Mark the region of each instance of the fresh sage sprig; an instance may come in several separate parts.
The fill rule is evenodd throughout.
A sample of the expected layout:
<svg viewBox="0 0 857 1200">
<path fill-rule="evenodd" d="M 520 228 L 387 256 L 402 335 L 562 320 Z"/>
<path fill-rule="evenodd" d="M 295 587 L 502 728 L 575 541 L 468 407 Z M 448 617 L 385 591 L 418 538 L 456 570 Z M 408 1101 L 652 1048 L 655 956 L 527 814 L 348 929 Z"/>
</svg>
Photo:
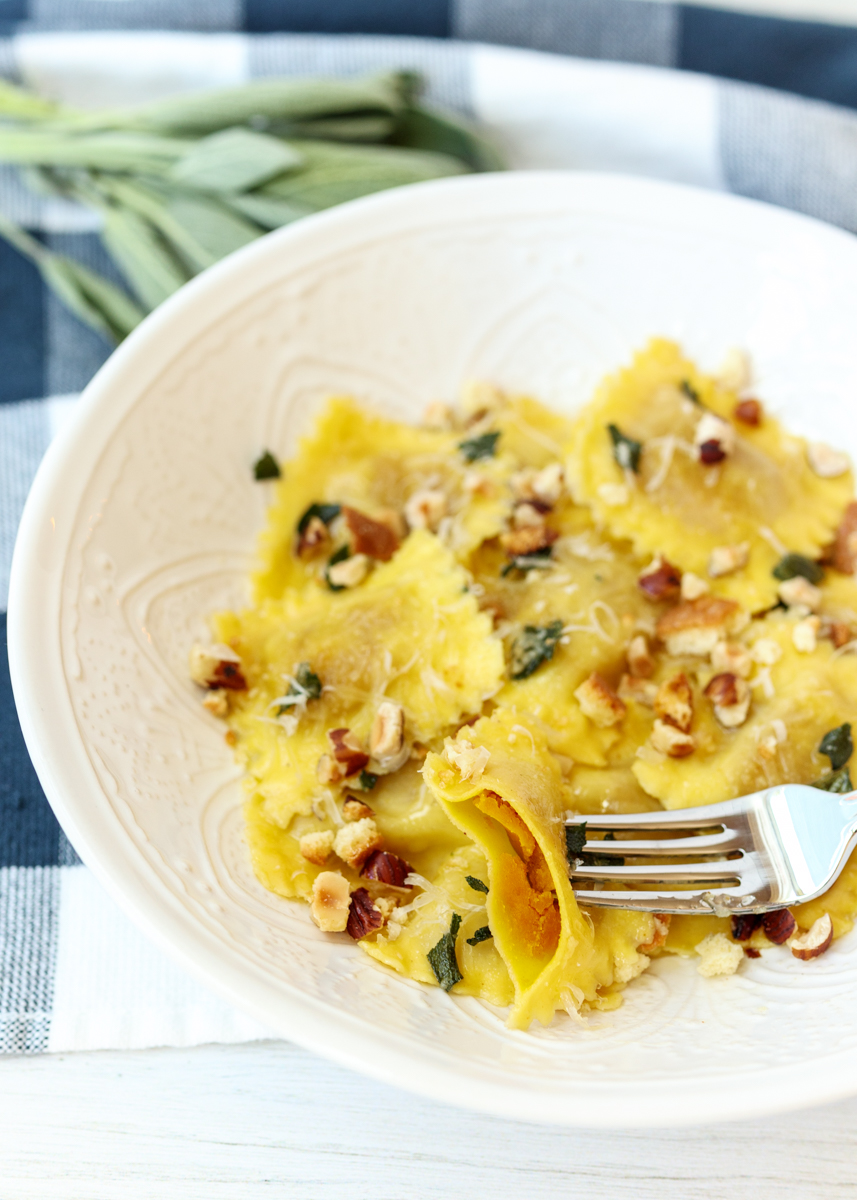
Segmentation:
<svg viewBox="0 0 857 1200">
<path fill-rule="evenodd" d="M 87 206 L 100 216 L 102 240 L 130 289 L 129 293 L 71 259 L 54 253 L 6 218 L 0 218 L 0 234 L 34 262 L 45 280 L 78 317 L 115 342 L 122 339 L 150 311 L 200 271 L 267 232 L 344 201 L 405 184 L 468 172 L 503 169 L 502 159 L 489 141 L 456 117 L 427 109 L 419 103 L 420 78 L 407 71 L 358 79 L 262 79 L 238 87 L 190 94 L 126 109 L 82 113 L 47 100 L 23 88 L 0 80 L 0 162 L 18 165 L 28 186 Z"/>
</svg>

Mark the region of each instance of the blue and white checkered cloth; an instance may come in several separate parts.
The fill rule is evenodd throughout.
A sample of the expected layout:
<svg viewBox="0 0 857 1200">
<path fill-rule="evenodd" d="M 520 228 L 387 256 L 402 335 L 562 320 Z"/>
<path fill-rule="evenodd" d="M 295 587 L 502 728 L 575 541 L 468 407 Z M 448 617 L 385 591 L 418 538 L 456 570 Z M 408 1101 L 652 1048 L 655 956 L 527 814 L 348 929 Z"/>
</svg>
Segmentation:
<svg viewBox="0 0 857 1200">
<path fill-rule="evenodd" d="M 488 125 L 514 166 L 574 167 L 639 173 L 731 191 L 799 210 L 857 232 L 857 115 L 846 106 L 857 108 L 857 29 L 842 24 L 802 22 L 644 0 L 312 0 L 0 0 L 0 73 L 76 105 L 126 103 L 201 86 L 223 86 L 261 75 L 354 74 L 390 67 L 415 67 L 428 79 L 430 100 L 465 112 Z M 15 715 L 5 654 L 0 654 L 0 1053 L 180 1044 L 262 1038 L 267 1032 L 197 985 L 145 942 L 83 867 L 54 819 L 29 760 Z M 0 622 L 4 643 L 8 574 L 15 533 L 28 489 L 43 452 L 110 348 L 47 292 L 34 268 L 0 240 Z M 33 197 L 10 168 L 0 167 L 0 208 L 54 247 L 112 275 L 90 214 L 64 202 Z M 799 97 L 756 85 L 788 88 Z"/>
</svg>

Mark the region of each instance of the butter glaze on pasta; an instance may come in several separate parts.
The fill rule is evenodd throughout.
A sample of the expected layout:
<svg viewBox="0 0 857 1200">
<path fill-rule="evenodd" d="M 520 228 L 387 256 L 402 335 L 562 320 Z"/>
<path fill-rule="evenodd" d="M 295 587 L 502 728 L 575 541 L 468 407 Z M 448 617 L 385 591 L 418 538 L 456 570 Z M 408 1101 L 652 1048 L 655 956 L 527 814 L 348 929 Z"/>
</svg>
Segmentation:
<svg viewBox="0 0 857 1200">
<path fill-rule="evenodd" d="M 332 399 L 274 487 L 250 607 L 212 620 L 219 678 L 196 674 L 210 709 L 228 721 L 227 738 L 246 774 L 246 838 L 259 881 L 283 898 L 307 900 L 320 927 L 345 930 L 346 911 L 321 916 L 331 875 L 347 880 L 348 931 L 374 960 L 412 979 L 507 1007 L 512 1027 L 619 1004 L 623 989 L 661 953 L 691 955 L 709 934 L 733 935 L 729 921 L 580 908 L 569 883 L 563 817 L 568 812 L 636 811 L 706 804 L 777 782 L 830 780 L 830 764 L 818 748 L 824 735 L 857 713 L 857 582 L 828 566 L 821 582 L 786 585 L 774 572 L 786 551 L 817 564 L 833 540 L 854 490 L 850 470 L 825 475 L 803 441 L 786 433 L 762 407 L 744 404 L 727 379 L 704 374 L 671 342 L 655 340 L 598 390 L 591 403 L 573 419 L 482 384 L 467 388 L 458 411 L 432 405 L 428 428 L 414 428 L 377 415 L 346 397 Z M 826 896 L 793 911 L 802 930 L 827 912 L 837 937 L 851 928 L 857 907 L 857 867 L 852 862 Z M 744 947 L 780 953 L 756 930 Z"/>
</svg>

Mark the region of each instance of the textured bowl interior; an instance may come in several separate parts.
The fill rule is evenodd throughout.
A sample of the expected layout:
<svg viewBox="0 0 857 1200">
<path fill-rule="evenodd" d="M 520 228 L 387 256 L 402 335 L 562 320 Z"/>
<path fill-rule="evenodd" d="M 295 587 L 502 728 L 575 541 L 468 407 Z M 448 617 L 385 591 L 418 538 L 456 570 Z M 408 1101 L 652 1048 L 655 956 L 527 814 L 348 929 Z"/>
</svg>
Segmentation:
<svg viewBox="0 0 857 1200">
<path fill-rule="evenodd" d="M 687 961 L 662 960 L 628 990 L 621 1011 L 523 1033 L 506 1031 L 502 1012 L 400 979 L 371 962 L 345 937 L 325 937 L 311 925 L 306 908 L 268 895 L 252 877 L 241 830 L 239 781 L 219 724 L 202 711 L 185 669 L 188 644 L 206 634 L 206 613 L 240 601 L 269 492 L 251 481 L 250 463 L 265 445 L 286 458 L 327 393 L 349 390 L 401 418 L 415 418 L 431 398 L 452 397 L 466 377 L 486 377 L 569 411 L 587 399 L 595 382 L 653 334 L 674 336 L 707 367 L 736 343 L 752 350 L 763 399 L 795 428 L 857 452 L 857 241 L 817 223 L 736 198 L 614 176 L 525 173 L 439 182 L 364 200 L 270 236 L 194 281 L 132 336 L 92 383 L 72 425 L 50 450 L 28 503 L 14 562 L 10 616 L 13 677 L 25 733 L 46 792 L 80 854 L 142 927 L 190 968 L 242 1008 L 288 1037 L 373 1075 L 451 1102 L 519 1118 L 587 1125 L 678 1123 L 760 1113 L 857 1091 L 857 937 L 846 937 L 819 961 L 805 966 L 786 953 L 765 955 L 728 980 L 703 981 Z"/>
</svg>

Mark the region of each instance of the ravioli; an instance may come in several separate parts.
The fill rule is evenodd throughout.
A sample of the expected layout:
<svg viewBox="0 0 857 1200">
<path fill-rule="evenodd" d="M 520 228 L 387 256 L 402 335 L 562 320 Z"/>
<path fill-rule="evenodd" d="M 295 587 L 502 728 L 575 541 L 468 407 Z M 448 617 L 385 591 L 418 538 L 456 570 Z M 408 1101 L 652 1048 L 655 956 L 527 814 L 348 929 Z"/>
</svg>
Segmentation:
<svg viewBox="0 0 857 1200">
<path fill-rule="evenodd" d="M 712 591 L 735 599 L 753 613 L 776 603 L 777 587 L 771 571 L 786 550 L 814 558 L 831 539 L 854 488 L 850 471 L 833 478 L 821 478 L 809 468 L 805 442 L 787 434 L 769 414 L 757 428 L 731 420 L 739 397 L 696 368 L 673 342 L 657 339 L 635 356 L 632 365 L 604 382 L 579 422 L 567 464 L 574 494 L 615 537 L 630 538 L 638 555 L 662 555 L 682 569 L 706 577 L 711 555 L 717 548 L 748 544 L 748 569 L 713 580 Z M 707 468 L 698 461 L 693 435 L 706 411 L 730 421 L 735 434 L 735 450 L 724 460 Z M 608 429 L 611 424 L 642 446 L 638 474 L 622 470 L 615 460 Z M 616 502 L 615 485 L 624 486 L 626 495 Z"/>
<path fill-rule="evenodd" d="M 344 727 L 365 739 L 380 701 L 385 698 L 402 705 L 412 737 L 425 743 L 445 732 L 467 713 L 478 712 L 503 681 L 503 654 L 488 617 L 478 610 L 475 598 L 465 589 L 465 576 L 448 549 L 427 531 L 414 531 L 389 563 L 379 565 L 361 587 L 339 593 L 320 590 L 314 583 L 240 614 L 221 614 L 215 621 L 217 635 L 239 651 L 250 688 L 237 702 L 232 715 L 238 759 L 253 778 L 268 818 L 285 827 L 294 815 L 307 813 L 323 791 L 316 774 L 320 758 L 329 750 L 327 730 Z M 324 686 L 321 697 L 309 704 L 293 732 L 275 715 L 300 662 L 308 662 Z"/>
<path fill-rule="evenodd" d="M 750 684 L 754 696 L 747 721 L 736 730 L 724 729 L 718 722 L 711 705 L 704 703 L 698 690 L 694 724 L 695 753 L 683 760 L 654 755 L 636 759 L 632 771 L 645 791 L 670 809 L 714 803 L 787 782 L 811 783 L 830 771 L 830 761 L 817 750 L 824 733 L 852 719 L 857 711 L 857 656 L 839 656 L 830 642 L 820 641 L 814 653 L 798 653 L 793 644 L 794 619 L 777 612 L 754 624 L 746 639 L 750 648 L 763 639 L 777 647 L 780 656 L 773 665 L 756 668 Z M 701 677 L 712 674 L 710 666 Z"/>
<path fill-rule="evenodd" d="M 213 617 L 214 646 L 193 648 L 190 670 L 246 773 L 245 835 L 256 876 L 284 900 L 303 900 L 325 935 L 354 940 L 382 969 L 505 1009 L 513 1029 L 620 1004 L 623 990 L 661 953 L 691 957 L 711 933 L 733 937 L 730 920 L 580 907 L 570 881 L 565 817 L 691 808 L 791 780 L 849 787 L 850 727 L 857 703 L 857 581 L 833 567 L 854 560 L 851 470 L 835 449 L 811 450 L 752 402 L 692 365 L 671 341 L 654 340 L 573 418 L 482 383 L 467 386 L 458 409 L 435 404 L 424 428 L 406 426 L 341 397 L 331 400 L 274 485 L 249 607 Z M 857 854 L 825 896 L 793 910 L 800 930 L 829 915 L 836 937 L 850 930 L 857 915 Z M 832 730 L 848 753 L 837 765 L 821 747 Z M 761 929 L 744 944 L 755 953 L 771 948 Z M 719 436 L 700 442 L 703 418 Z"/>
</svg>

